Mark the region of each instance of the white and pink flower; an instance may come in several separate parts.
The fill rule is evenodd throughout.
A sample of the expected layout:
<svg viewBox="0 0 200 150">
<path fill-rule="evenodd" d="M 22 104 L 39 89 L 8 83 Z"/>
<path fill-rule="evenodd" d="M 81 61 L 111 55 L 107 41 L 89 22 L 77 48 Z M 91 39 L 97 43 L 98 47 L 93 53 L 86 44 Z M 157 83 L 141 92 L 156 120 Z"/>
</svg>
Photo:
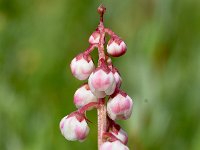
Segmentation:
<svg viewBox="0 0 200 150">
<path fill-rule="evenodd" d="M 108 142 L 104 142 L 100 147 L 100 150 L 129 150 L 129 149 L 126 145 L 122 144 L 119 140 L 117 140 L 113 142 L 106 141 Z"/>
<path fill-rule="evenodd" d="M 112 96 L 111 95 L 107 104 L 107 110 L 109 117 L 113 120 L 120 119 L 125 120 L 129 118 L 130 118 L 131 114 L 132 114 L 133 102 L 131 98 L 124 92 L 123 91 L 119 91 L 115 93 Z"/>
<path fill-rule="evenodd" d="M 116 86 L 116 82 L 113 74 L 110 70 L 109 68 L 103 67 L 101 66 L 97 68 L 90 76 L 88 80 L 88 82 L 90 89 L 94 95 L 98 98 L 103 98 L 107 95 L 112 95 L 115 90 Z"/>
<path fill-rule="evenodd" d="M 118 57 L 126 53 L 127 48 L 125 43 L 120 38 L 116 37 L 112 38 L 111 38 L 108 43 L 107 48 L 108 55 L 109 53 L 111 56 Z"/>
<path fill-rule="evenodd" d="M 78 109 L 79 108 L 82 107 L 88 104 L 89 103 L 93 102 L 97 102 L 98 100 L 93 94 L 90 89 L 88 84 L 85 84 L 82 86 L 75 92 L 74 97 L 74 103 Z"/>
<path fill-rule="evenodd" d="M 117 129 L 114 129 L 109 132 L 111 133 L 118 139 L 122 141 L 120 142 L 124 142 L 122 143 L 126 145 L 128 142 L 128 136 L 126 132 L 121 128 Z"/>
<path fill-rule="evenodd" d="M 85 119 L 77 119 L 77 117 L 75 116 L 65 116 L 60 122 L 60 129 L 62 134 L 67 140 L 72 141 L 76 141 L 76 140 L 80 141 L 84 141 L 86 138 L 89 132 L 89 128 Z"/>
<path fill-rule="evenodd" d="M 100 39 L 100 32 L 98 31 L 94 31 L 90 37 L 89 38 L 89 43 L 92 44 L 98 44 Z"/>
<path fill-rule="evenodd" d="M 86 55 L 81 53 L 72 60 L 70 65 L 72 73 L 76 78 L 80 80 L 84 80 L 88 78 L 91 73 L 92 73 L 95 68 L 95 67 L 90 55 Z"/>
</svg>

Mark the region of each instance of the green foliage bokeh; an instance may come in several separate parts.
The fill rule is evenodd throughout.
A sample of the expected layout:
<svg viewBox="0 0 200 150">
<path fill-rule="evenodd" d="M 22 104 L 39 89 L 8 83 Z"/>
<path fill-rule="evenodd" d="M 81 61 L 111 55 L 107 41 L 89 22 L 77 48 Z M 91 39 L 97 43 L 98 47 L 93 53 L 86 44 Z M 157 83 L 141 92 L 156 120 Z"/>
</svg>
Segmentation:
<svg viewBox="0 0 200 150">
<path fill-rule="evenodd" d="M 132 117 L 128 120 L 120 122 L 129 135 L 129 146 L 131 150 L 200 150 L 200 128 L 199 124 L 200 100 L 200 15 L 200 1 L 196 0 L 112 0 L 108 1 L 80 0 L 0 0 L 0 150 L 54 150 L 97 149 L 97 131 L 96 110 L 89 112 L 88 116 L 92 122 L 89 136 L 84 143 L 66 141 L 59 132 L 59 120 L 76 109 L 73 103 L 73 95 L 75 91 L 83 82 L 79 81 L 72 76 L 69 66 L 72 59 L 79 53 L 88 47 L 88 38 L 98 24 L 99 18 L 96 9 L 102 1 L 107 8 L 105 19 L 105 26 L 110 28 L 125 40 L 129 51 L 121 58 L 113 58 L 114 65 L 119 68 L 123 81 L 122 88 L 134 99 L 134 108 Z M 92 55 L 97 56 L 96 51 Z"/>
</svg>

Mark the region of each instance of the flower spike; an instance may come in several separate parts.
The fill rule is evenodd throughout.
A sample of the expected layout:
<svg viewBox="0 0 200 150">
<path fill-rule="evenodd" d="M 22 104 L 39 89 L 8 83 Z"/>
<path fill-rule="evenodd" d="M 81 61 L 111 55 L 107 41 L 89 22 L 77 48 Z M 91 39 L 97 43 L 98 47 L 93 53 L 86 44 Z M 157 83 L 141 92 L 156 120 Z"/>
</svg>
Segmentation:
<svg viewBox="0 0 200 150">
<path fill-rule="evenodd" d="M 117 68 L 113 65 L 111 57 L 117 57 L 121 56 L 126 53 L 127 49 L 125 42 L 110 29 L 104 27 L 103 17 L 107 9 L 102 4 L 98 8 L 98 12 L 100 15 L 100 21 L 98 26 L 89 38 L 89 47 L 83 52 L 79 54 L 72 60 L 70 65 L 71 71 L 74 77 L 80 80 L 88 80 L 88 82 L 84 84 L 75 91 L 74 98 L 74 103 L 77 109 L 77 110 L 66 116 L 60 121 L 60 130 L 62 134 L 67 140 L 72 141 L 78 141 L 82 142 L 86 139 L 89 132 L 88 122 L 90 122 L 86 116 L 86 112 L 92 109 L 97 109 L 98 113 L 98 150 L 128 150 L 130 149 L 126 146 L 128 141 L 128 134 L 114 121 L 120 119 L 120 120 L 125 120 L 131 117 L 133 106 L 133 101 L 125 92 L 121 90 L 122 79 L 119 72 Z M 96 47 L 98 50 L 98 64 L 96 67 L 90 54 Z M 106 35 L 109 35 L 110 38 L 107 44 L 107 50 L 103 49 L 106 45 Z M 106 101 L 106 97 L 108 97 L 108 101 Z"/>
</svg>

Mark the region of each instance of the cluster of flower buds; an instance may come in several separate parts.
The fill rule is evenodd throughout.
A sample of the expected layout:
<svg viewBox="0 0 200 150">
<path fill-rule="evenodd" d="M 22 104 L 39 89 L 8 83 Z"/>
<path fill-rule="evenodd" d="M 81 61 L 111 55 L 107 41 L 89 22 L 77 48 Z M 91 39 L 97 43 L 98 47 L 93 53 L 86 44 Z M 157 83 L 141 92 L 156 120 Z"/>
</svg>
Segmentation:
<svg viewBox="0 0 200 150">
<path fill-rule="evenodd" d="M 77 110 L 66 116 L 61 120 L 60 125 L 60 129 L 62 134 L 67 140 L 74 141 L 84 141 L 89 133 L 88 120 L 86 116 L 86 111 L 96 108 L 98 111 L 102 105 L 106 108 L 104 114 L 98 114 L 101 115 L 106 115 L 106 122 L 100 122 L 105 125 L 103 133 L 99 136 L 101 142 L 99 145 L 100 150 L 126 150 L 130 149 L 126 146 L 128 141 L 128 137 L 126 132 L 114 121 L 117 120 L 124 120 L 129 119 L 132 113 L 133 103 L 131 98 L 123 91 L 120 89 L 122 82 L 122 80 L 117 68 L 112 65 L 111 57 L 117 57 L 121 56 L 126 53 L 127 47 L 123 40 L 112 31 L 109 29 L 104 27 L 103 22 L 103 16 L 105 9 L 102 5 L 97 9 L 101 16 L 100 23 L 97 29 L 92 34 L 89 39 L 90 46 L 85 51 L 78 55 L 72 60 L 70 65 L 73 76 L 80 80 L 88 80 L 88 82 L 84 84 L 79 88 L 76 91 L 74 95 L 74 103 L 77 108 Z M 95 65 L 90 54 L 97 47 L 99 55 L 98 64 L 96 68 Z M 110 36 L 110 39 L 107 44 L 107 54 L 104 50 L 105 38 L 106 34 Z"/>
</svg>

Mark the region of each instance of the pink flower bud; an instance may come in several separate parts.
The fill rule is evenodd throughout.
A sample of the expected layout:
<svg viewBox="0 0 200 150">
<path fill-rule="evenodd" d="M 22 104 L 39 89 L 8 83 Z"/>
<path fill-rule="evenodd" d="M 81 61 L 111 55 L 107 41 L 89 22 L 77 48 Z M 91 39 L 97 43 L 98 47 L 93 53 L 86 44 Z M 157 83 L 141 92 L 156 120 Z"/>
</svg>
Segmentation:
<svg viewBox="0 0 200 150">
<path fill-rule="evenodd" d="M 92 72 L 95 68 L 95 67 L 90 55 L 80 54 L 79 55 L 75 57 L 72 61 L 70 65 L 72 73 L 76 78 L 80 80 L 84 80 L 87 79 Z"/>
<path fill-rule="evenodd" d="M 62 134 L 67 140 L 72 141 L 77 141 L 75 140 L 81 141 L 85 140 L 85 139 L 89 132 L 89 128 L 87 124 L 85 119 L 80 119 L 78 120 L 76 116 L 69 116 L 71 117 L 65 116 L 60 122 L 60 129 Z"/>
<path fill-rule="evenodd" d="M 131 116 L 132 112 L 133 102 L 131 98 L 124 92 L 123 91 L 119 91 L 115 93 L 109 98 L 109 100 L 107 104 L 107 111 L 109 116 L 112 120 L 119 119 L 125 120 L 129 118 Z"/>
<path fill-rule="evenodd" d="M 121 77 L 117 69 L 115 68 L 113 68 L 112 71 L 113 72 L 116 83 L 116 87 L 119 88 L 120 88 L 122 81 Z"/>
<path fill-rule="evenodd" d="M 97 102 L 98 99 L 94 96 L 89 87 L 88 84 L 85 84 L 82 86 L 75 92 L 74 97 L 74 103 L 78 109 L 79 108 L 82 107 L 91 102 Z"/>
<path fill-rule="evenodd" d="M 103 143 L 100 147 L 100 150 L 128 150 L 130 149 L 119 141 L 117 140 L 113 142 L 107 142 Z"/>
<path fill-rule="evenodd" d="M 109 132 L 111 133 L 117 138 L 123 142 L 123 144 L 125 144 L 126 145 L 128 141 L 128 136 L 126 132 L 122 129 L 121 128 L 118 130 L 114 130 Z"/>
<path fill-rule="evenodd" d="M 107 50 L 108 54 L 112 55 L 110 56 L 118 57 L 124 54 L 125 54 L 126 50 L 127 50 L 126 45 L 120 38 L 116 37 L 112 38 L 109 40 L 107 47 Z"/>
<path fill-rule="evenodd" d="M 99 31 L 94 31 L 96 32 L 93 32 L 91 36 L 89 38 L 89 43 L 91 44 L 95 44 L 99 43 L 100 38 L 100 34 Z"/>
<path fill-rule="evenodd" d="M 109 70 L 111 69 L 107 68 L 100 66 L 102 67 L 98 67 L 90 76 L 88 80 L 88 83 L 91 90 L 94 95 L 98 98 L 102 98 L 106 96 L 106 95 L 110 95 L 113 94 L 114 91 L 116 87 L 116 84 L 115 79 L 113 73 Z"/>
</svg>

